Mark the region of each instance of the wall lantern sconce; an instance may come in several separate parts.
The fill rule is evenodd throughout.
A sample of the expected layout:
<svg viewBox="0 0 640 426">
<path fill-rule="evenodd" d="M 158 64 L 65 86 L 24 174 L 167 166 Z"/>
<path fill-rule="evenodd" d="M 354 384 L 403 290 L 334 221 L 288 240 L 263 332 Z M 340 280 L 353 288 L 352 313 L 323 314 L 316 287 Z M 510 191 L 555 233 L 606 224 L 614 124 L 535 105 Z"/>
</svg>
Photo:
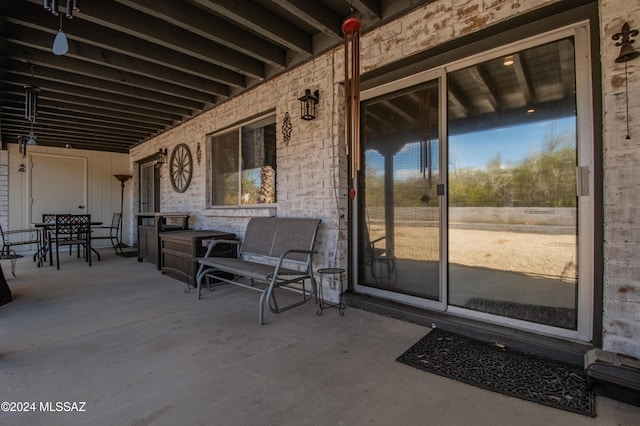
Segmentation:
<svg viewBox="0 0 640 426">
<path fill-rule="evenodd" d="M 157 165 L 161 166 L 161 165 L 165 163 L 168 155 L 168 151 L 167 148 L 160 148 L 157 153 L 156 155 L 156 159 Z"/>
<path fill-rule="evenodd" d="M 316 118 L 316 113 L 317 105 L 319 101 L 319 91 L 317 90 L 312 93 L 310 89 L 306 89 L 304 96 L 297 99 L 301 102 L 301 118 L 308 121 Z"/>
<path fill-rule="evenodd" d="M 624 63 L 625 67 L 625 91 L 626 113 L 627 134 L 625 139 L 630 139 L 629 130 L 629 118 L 628 95 L 628 77 L 627 62 L 640 56 L 640 54 L 632 45 L 635 41 L 631 38 L 638 36 L 639 32 L 635 29 L 631 30 L 629 24 L 625 22 L 620 32 L 613 35 L 612 40 L 617 41 L 614 46 L 619 46 L 621 47 L 619 55 L 615 60 L 616 63 Z"/>
</svg>

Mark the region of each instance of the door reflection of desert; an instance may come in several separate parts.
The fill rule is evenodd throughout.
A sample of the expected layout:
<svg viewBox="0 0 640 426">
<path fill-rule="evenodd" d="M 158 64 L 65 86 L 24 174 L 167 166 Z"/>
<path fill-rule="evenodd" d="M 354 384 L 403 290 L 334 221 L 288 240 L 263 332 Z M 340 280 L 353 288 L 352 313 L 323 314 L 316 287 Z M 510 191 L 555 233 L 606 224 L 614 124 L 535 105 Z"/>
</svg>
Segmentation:
<svg viewBox="0 0 640 426">
<path fill-rule="evenodd" d="M 530 276 L 549 278 L 575 283 L 577 239 L 574 230 L 575 224 L 574 209 L 451 209 L 448 242 L 449 263 L 459 265 L 520 273 Z M 397 259 L 408 259 L 424 261 L 438 261 L 438 253 L 429 241 L 438 241 L 437 221 L 419 222 L 415 219 L 431 216 L 435 220 L 437 212 L 433 209 L 402 209 L 396 209 L 394 226 L 395 244 L 393 250 Z M 369 231 L 371 240 L 384 236 L 384 226 L 381 211 L 370 213 Z M 432 247 L 427 251 L 422 248 Z"/>
</svg>

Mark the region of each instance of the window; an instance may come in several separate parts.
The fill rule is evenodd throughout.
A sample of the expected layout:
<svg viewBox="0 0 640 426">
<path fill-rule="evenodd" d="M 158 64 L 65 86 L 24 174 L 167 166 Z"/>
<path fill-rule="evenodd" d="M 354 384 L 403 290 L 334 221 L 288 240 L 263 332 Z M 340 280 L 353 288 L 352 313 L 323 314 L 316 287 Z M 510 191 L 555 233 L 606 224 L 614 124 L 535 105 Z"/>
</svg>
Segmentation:
<svg viewBox="0 0 640 426">
<path fill-rule="evenodd" d="M 267 116 L 212 136 L 212 183 L 211 204 L 215 206 L 232 206 L 276 203 L 276 133 L 275 116 Z"/>
</svg>

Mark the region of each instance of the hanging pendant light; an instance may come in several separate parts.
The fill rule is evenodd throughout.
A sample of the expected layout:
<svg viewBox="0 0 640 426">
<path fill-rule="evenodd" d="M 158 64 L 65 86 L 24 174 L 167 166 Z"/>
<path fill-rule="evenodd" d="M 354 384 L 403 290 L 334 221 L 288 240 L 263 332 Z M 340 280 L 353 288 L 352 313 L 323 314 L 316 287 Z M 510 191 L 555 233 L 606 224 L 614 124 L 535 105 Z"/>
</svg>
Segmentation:
<svg viewBox="0 0 640 426">
<path fill-rule="evenodd" d="M 52 50 L 55 55 L 63 55 L 67 53 L 69 48 L 67 38 L 62 29 L 62 24 L 63 16 L 64 15 L 60 14 L 60 24 L 59 31 L 55 37 L 53 45 Z"/>
</svg>

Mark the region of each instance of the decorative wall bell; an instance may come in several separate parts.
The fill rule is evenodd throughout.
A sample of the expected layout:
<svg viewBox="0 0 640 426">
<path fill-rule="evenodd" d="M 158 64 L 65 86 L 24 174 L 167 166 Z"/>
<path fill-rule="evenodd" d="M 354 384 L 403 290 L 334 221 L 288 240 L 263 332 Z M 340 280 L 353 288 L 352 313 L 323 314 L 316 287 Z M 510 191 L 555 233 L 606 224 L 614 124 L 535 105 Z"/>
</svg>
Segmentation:
<svg viewBox="0 0 640 426">
<path fill-rule="evenodd" d="M 635 41 L 631 38 L 638 36 L 639 32 L 635 29 L 631 30 L 629 24 L 625 22 L 620 32 L 613 35 L 612 39 L 619 42 L 614 44 L 621 47 L 619 55 L 615 60 L 616 63 L 624 63 L 625 67 L 625 92 L 626 114 L 626 120 L 627 134 L 625 139 L 630 139 L 629 124 L 628 90 L 628 75 L 627 62 L 640 56 L 640 53 L 632 45 Z"/>
</svg>

